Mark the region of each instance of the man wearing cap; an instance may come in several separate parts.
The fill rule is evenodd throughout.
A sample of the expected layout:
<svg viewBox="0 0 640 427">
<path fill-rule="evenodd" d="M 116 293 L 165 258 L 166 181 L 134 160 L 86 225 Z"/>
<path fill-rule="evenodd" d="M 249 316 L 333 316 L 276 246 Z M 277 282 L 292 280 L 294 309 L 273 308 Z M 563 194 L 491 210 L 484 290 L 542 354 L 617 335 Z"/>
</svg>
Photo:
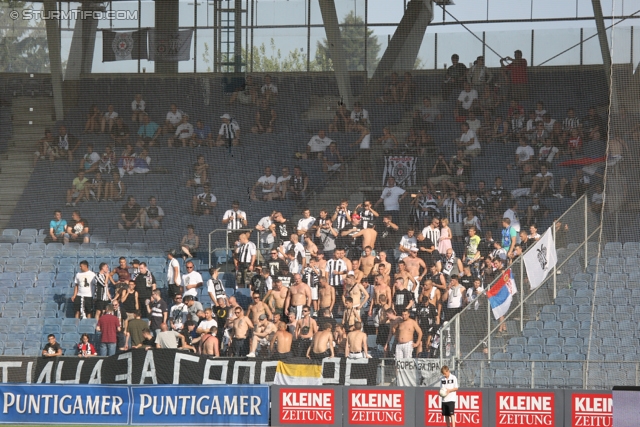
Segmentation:
<svg viewBox="0 0 640 427">
<path fill-rule="evenodd" d="M 216 141 L 216 146 L 231 145 L 237 146 L 240 142 L 240 128 L 237 122 L 227 113 L 226 113 L 221 116 L 222 122 Z"/>
<path fill-rule="evenodd" d="M 267 320 L 267 314 L 259 314 L 258 321 L 254 329 L 250 345 L 250 352 L 246 357 L 256 357 L 256 352 L 259 353 L 262 347 L 269 347 L 272 339 L 276 332 L 276 326 Z"/>
<path fill-rule="evenodd" d="M 181 286 L 182 280 L 180 273 L 180 268 L 178 260 L 176 259 L 177 253 L 175 249 L 172 249 L 167 252 L 167 256 L 169 263 L 167 269 L 167 275 L 168 295 L 171 300 L 173 300 L 175 295 L 182 294 L 182 290 Z"/>
</svg>

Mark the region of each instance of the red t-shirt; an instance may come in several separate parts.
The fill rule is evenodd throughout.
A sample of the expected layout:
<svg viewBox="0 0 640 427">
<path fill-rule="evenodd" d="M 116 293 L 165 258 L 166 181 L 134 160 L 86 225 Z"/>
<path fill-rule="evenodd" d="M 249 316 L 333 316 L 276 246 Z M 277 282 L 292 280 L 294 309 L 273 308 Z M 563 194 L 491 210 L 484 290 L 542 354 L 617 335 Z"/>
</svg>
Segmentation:
<svg viewBox="0 0 640 427">
<path fill-rule="evenodd" d="M 117 329 L 120 325 L 119 319 L 115 316 L 111 314 L 105 314 L 100 317 L 97 326 L 99 326 L 102 334 L 101 339 L 101 343 L 117 343 Z"/>
<path fill-rule="evenodd" d="M 513 62 L 506 67 L 510 71 L 511 83 L 516 84 L 525 84 L 528 82 L 527 67 L 527 63 L 526 59 L 522 58 L 520 63 Z"/>
</svg>

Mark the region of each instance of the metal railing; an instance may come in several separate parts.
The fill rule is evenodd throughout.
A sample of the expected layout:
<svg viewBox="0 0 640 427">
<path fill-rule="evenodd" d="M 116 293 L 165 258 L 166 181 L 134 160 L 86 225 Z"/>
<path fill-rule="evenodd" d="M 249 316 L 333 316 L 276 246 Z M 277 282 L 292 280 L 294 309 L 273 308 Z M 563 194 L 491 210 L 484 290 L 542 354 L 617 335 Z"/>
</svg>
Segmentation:
<svg viewBox="0 0 640 427">
<path fill-rule="evenodd" d="M 265 248 L 261 248 L 260 243 L 260 232 L 256 229 L 249 228 L 237 229 L 229 229 L 225 228 L 223 229 L 215 229 L 208 234 L 208 261 L 209 267 L 213 266 L 212 257 L 216 252 L 224 250 L 225 251 L 224 271 L 225 273 L 229 271 L 229 261 L 232 256 L 232 250 L 235 249 L 235 242 L 231 242 L 231 247 L 229 240 L 229 235 L 233 233 L 250 232 L 255 232 L 256 241 L 255 241 L 257 250 L 260 255 L 258 256 L 264 256 Z M 215 233 L 225 233 L 225 247 L 213 247 L 213 237 Z"/>
</svg>

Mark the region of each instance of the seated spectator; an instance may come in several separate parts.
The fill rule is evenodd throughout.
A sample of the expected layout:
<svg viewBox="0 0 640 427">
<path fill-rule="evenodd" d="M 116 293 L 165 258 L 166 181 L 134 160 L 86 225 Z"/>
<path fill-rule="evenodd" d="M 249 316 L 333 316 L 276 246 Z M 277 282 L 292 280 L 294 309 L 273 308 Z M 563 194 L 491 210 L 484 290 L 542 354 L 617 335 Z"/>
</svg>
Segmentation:
<svg viewBox="0 0 640 427">
<path fill-rule="evenodd" d="M 289 184 L 288 189 L 290 196 L 293 200 L 300 200 L 306 197 L 306 194 L 309 183 L 309 179 L 307 174 L 303 172 L 300 166 L 295 166 L 293 170 L 293 174 Z"/>
<path fill-rule="evenodd" d="M 109 104 L 106 112 L 102 115 L 101 124 L 101 133 L 105 133 L 105 129 L 109 128 L 108 129 L 108 133 L 111 133 L 114 125 L 118 117 L 118 113 L 114 111 L 114 108 L 112 104 Z"/>
<path fill-rule="evenodd" d="M 118 225 L 119 229 L 129 230 L 135 228 L 143 228 L 143 224 L 141 221 L 141 217 L 142 209 L 136 201 L 134 196 L 129 196 L 126 203 L 123 206 L 121 210 L 120 219 Z"/>
<path fill-rule="evenodd" d="M 59 158 L 60 156 L 58 147 L 55 143 L 52 132 L 47 128 L 44 132 L 45 136 L 38 142 L 38 146 L 37 150 L 34 154 L 34 159 L 33 164 L 34 169 L 38 160 L 43 160 L 47 158 L 52 162 Z"/>
<path fill-rule="evenodd" d="M 415 97 L 416 90 L 416 86 L 413 80 L 412 74 L 409 72 L 405 72 L 403 81 L 398 85 L 398 90 L 399 102 L 403 104 L 408 105 L 413 104 Z"/>
<path fill-rule="evenodd" d="M 65 234 L 67 225 L 67 221 L 62 218 L 62 213 L 59 209 L 54 212 L 54 218 L 50 222 L 49 227 L 49 231 L 46 238 L 45 237 L 44 243 L 62 242 Z"/>
<path fill-rule="evenodd" d="M 469 126 L 470 129 L 477 133 L 481 129 L 482 125 L 482 123 L 476 116 L 475 112 L 473 111 L 469 111 L 466 122 Z"/>
<path fill-rule="evenodd" d="M 377 139 L 377 143 L 379 143 L 383 149 L 385 154 L 392 153 L 398 149 L 399 143 L 396 137 L 392 134 L 386 125 L 382 130 L 382 135 Z"/>
<path fill-rule="evenodd" d="M 509 134 L 510 136 L 509 127 L 509 123 L 500 116 L 496 116 L 496 117 L 493 123 L 493 127 L 491 137 L 491 142 L 505 144 L 509 142 Z"/>
<path fill-rule="evenodd" d="M 480 143 L 476 135 L 473 131 L 469 129 L 469 125 L 465 122 L 466 123 L 461 123 L 461 136 L 455 140 L 456 146 L 465 150 L 465 154 L 474 157 L 478 156 L 481 152 L 481 148 Z"/>
<path fill-rule="evenodd" d="M 471 159 L 465 154 L 465 150 L 458 149 L 456 155 L 452 157 L 449 165 L 452 175 L 450 180 L 445 181 L 449 188 L 455 190 L 457 189 L 460 183 L 468 184 L 471 178 Z"/>
<path fill-rule="evenodd" d="M 252 188 L 250 196 L 252 200 L 258 200 L 269 201 L 278 198 L 278 193 L 276 190 L 277 179 L 271 172 L 271 167 L 265 167 L 264 171 L 264 175 L 259 178 Z M 260 196 L 259 199 L 256 192 L 260 188 Z"/>
<path fill-rule="evenodd" d="M 467 75 L 467 81 L 471 84 L 473 88 L 479 91 L 486 85 L 490 84 L 493 78 L 493 74 L 489 68 L 485 66 L 484 56 L 478 56 L 473 66 L 468 70 Z"/>
<path fill-rule="evenodd" d="M 570 184 L 571 193 L 571 197 L 576 198 L 580 197 L 587 192 L 591 182 L 589 176 L 584 173 L 582 169 L 578 169 L 575 173 L 570 182 L 567 178 L 562 178 L 560 184 L 560 188 L 557 195 L 561 196 L 566 195 L 565 190 L 568 184 Z"/>
<path fill-rule="evenodd" d="M 272 104 L 277 100 L 278 94 L 278 90 L 277 86 L 273 83 L 270 75 L 265 75 L 264 79 L 264 83 L 261 89 L 261 96 L 266 99 L 267 103 Z"/>
<path fill-rule="evenodd" d="M 68 244 L 69 242 L 84 243 L 90 243 L 90 231 L 88 221 L 82 218 L 79 211 L 75 210 L 72 214 L 72 219 L 67 225 L 66 229 L 66 233 L 64 237 L 64 244 Z"/>
<path fill-rule="evenodd" d="M 59 128 L 58 137 L 57 135 L 58 151 L 61 157 L 68 157 L 69 162 L 72 162 L 75 151 L 80 147 L 81 141 L 71 134 L 67 132 L 66 126 L 62 125 Z"/>
<path fill-rule="evenodd" d="M 100 128 L 101 121 L 102 117 L 102 114 L 100 110 L 97 105 L 93 104 L 90 108 L 88 113 L 86 123 L 85 121 L 84 133 L 90 133 L 97 132 Z"/>
<path fill-rule="evenodd" d="M 540 147 L 537 161 L 539 167 L 544 164 L 547 168 L 551 168 L 553 162 L 556 156 L 559 152 L 558 148 L 552 145 L 552 142 L 550 138 L 546 138 L 544 142 L 544 146 Z"/>
<path fill-rule="evenodd" d="M 421 129 L 423 128 L 431 132 L 434 129 L 436 120 L 441 120 L 441 114 L 439 108 L 431 106 L 431 100 L 428 96 L 423 98 L 422 105 L 418 110 L 414 111 L 413 120 L 413 126 Z"/>
<path fill-rule="evenodd" d="M 217 147 L 226 145 L 231 146 L 236 146 L 240 144 L 240 128 L 236 120 L 231 117 L 230 114 L 225 113 L 221 116 L 222 122 L 215 144 Z"/>
<path fill-rule="evenodd" d="M 355 125 L 360 122 L 365 123 L 369 123 L 369 115 L 367 110 L 363 108 L 359 101 L 355 101 L 353 109 L 350 116 L 350 121 L 348 129 L 350 131 L 355 131 Z"/>
<path fill-rule="evenodd" d="M 312 136 L 307 145 L 306 150 L 306 157 L 310 159 L 320 158 L 325 151 L 328 146 L 334 141 L 325 134 L 324 129 L 320 129 L 317 135 Z"/>
<path fill-rule="evenodd" d="M 532 194 L 537 194 L 546 195 L 553 194 L 554 185 L 553 178 L 553 173 L 550 172 L 545 164 L 540 166 L 540 172 L 533 177 L 533 181 L 532 186 L 530 192 Z"/>
<path fill-rule="evenodd" d="M 157 205 L 157 200 L 155 196 L 150 196 L 148 200 L 149 206 L 143 209 L 142 209 L 140 221 L 146 229 L 157 229 L 161 228 L 162 222 L 164 218 L 164 212 L 162 208 Z"/>
<path fill-rule="evenodd" d="M 530 194 L 530 191 L 533 185 L 534 178 L 536 174 L 533 167 L 530 163 L 525 163 L 522 168 L 522 172 L 520 175 L 518 182 L 518 188 L 511 191 L 512 198 L 524 197 Z"/>
<path fill-rule="evenodd" d="M 99 154 L 93 150 L 93 145 L 88 143 L 87 148 L 87 153 L 83 157 L 83 158 L 80 162 L 79 169 L 84 170 L 88 174 L 95 172 L 99 166 L 99 162 L 101 158 Z"/>
<path fill-rule="evenodd" d="M 595 132 L 598 132 L 598 136 L 606 133 L 606 127 L 605 123 L 601 117 L 597 113 L 595 107 L 590 107 L 587 115 L 582 121 L 582 125 L 583 133 L 585 140 L 590 141 L 590 140 L 599 139 L 599 137 L 595 139 Z"/>
<path fill-rule="evenodd" d="M 234 104 L 236 101 L 244 105 L 256 104 L 257 98 L 257 90 L 254 84 L 252 76 L 247 75 L 243 84 L 236 89 L 231 96 L 230 100 L 230 104 Z"/>
<path fill-rule="evenodd" d="M 202 120 L 198 119 L 196 123 L 191 141 L 192 146 L 197 146 L 195 147 L 204 146 L 213 146 L 213 140 L 212 131 L 210 126 L 204 124 Z"/>
<path fill-rule="evenodd" d="M 124 123 L 122 117 L 118 117 L 115 122 L 115 126 L 110 130 L 110 135 L 113 142 L 116 147 L 120 147 L 124 146 L 129 143 L 129 129 Z"/>
<path fill-rule="evenodd" d="M 96 172 L 95 176 L 89 181 L 88 186 L 88 192 L 92 199 L 99 202 L 101 200 L 104 193 L 105 183 L 102 178 L 102 174 L 100 172 Z"/>
<path fill-rule="evenodd" d="M 513 99 L 521 101 L 528 99 L 528 84 L 527 61 L 522 56 L 522 51 L 517 49 L 514 53 L 514 58 L 509 57 L 501 58 L 500 61 L 501 66 L 509 73 L 510 87 L 509 96 Z"/>
<path fill-rule="evenodd" d="M 187 187 L 196 187 L 208 183 L 208 177 L 207 173 L 209 166 L 205 161 L 204 155 L 198 155 L 196 163 L 193 166 L 193 178 L 189 179 L 186 184 Z"/>
<path fill-rule="evenodd" d="M 491 115 L 488 111 L 485 111 L 482 118 L 480 128 L 477 132 L 477 135 L 481 143 L 489 143 L 492 141 L 493 129 L 493 123 L 494 121 Z"/>
<path fill-rule="evenodd" d="M 570 157 L 575 157 L 582 154 L 583 142 L 582 137 L 581 137 L 577 128 L 572 128 L 570 132 L 566 145 L 565 154 Z"/>
<path fill-rule="evenodd" d="M 282 175 L 277 178 L 276 185 L 276 191 L 280 200 L 286 200 L 286 195 L 289 188 L 291 184 L 291 179 L 292 177 L 290 173 L 289 168 L 285 166 L 282 169 Z"/>
<path fill-rule="evenodd" d="M 90 357 L 97 356 L 97 352 L 95 346 L 90 342 L 88 333 L 83 333 L 81 337 L 81 342 L 77 346 L 77 353 L 78 357 Z"/>
<path fill-rule="evenodd" d="M 87 182 L 88 184 L 88 178 L 85 177 L 85 171 L 81 169 L 78 171 L 77 175 L 73 180 L 71 188 L 67 190 L 66 202 L 66 206 L 74 206 L 81 200 L 88 201 L 88 195 L 89 197 Z"/>
<path fill-rule="evenodd" d="M 530 141 L 533 146 L 537 147 L 541 147 L 545 142 L 548 138 L 551 142 L 549 133 L 544 129 L 544 123 L 541 121 L 537 121 L 535 129 L 530 135 Z"/>
<path fill-rule="evenodd" d="M 333 121 L 329 126 L 329 132 L 346 132 L 348 129 L 350 124 L 350 120 L 351 113 L 342 102 L 339 102 Z"/>
<path fill-rule="evenodd" d="M 170 105 L 170 110 L 171 111 L 167 112 L 163 129 L 163 133 L 168 134 L 174 134 L 178 126 L 182 121 L 183 112 L 177 108 L 177 106 L 174 102 Z"/>
<path fill-rule="evenodd" d="M 604 191 L 603 187 L 601 183 L 597 183 L 595 187 L 594 191 L 591 197 L 590 205 L 590 209 L 595 213 L 599 215 L 602 211 L 603 206 L 604 202 Z"/>
<path fill-rule="evenodd" d="M 550 135 L 553 130 L 554 125 L 556 122 L 556 120 L 551 118 L 551 116 L 549 113 L 545 113 L 542 118 L 542 122 L 544 126 L 545 131 Z"/>
<path fill-rule="evenodd" d="M 112 180 L 105 183 L 105 193 L 104 197 L 110 201 L 123 199 L 126 193 L 125 188 L 124 182 L 122 182 L 120 174 L 118 170 L 114 170 L 112 173 Z"/>
<path fill-rule="evenodd" d="M 452 65 L 447 68 L 441 90 L 443 100 L 447 100 L 451 95 L 451 93 L 457 93 L 461 90 L 466 79 L 467 67 L 463 63 L 459 62 L 459 55 L 454 53 L 451 57 Z"/>
<path fill-rule="evenodd" d="M 447 162 L 445 158 L 443 153 L 438 153 L 436 161 L 431 171 L 431 178 L 428 179 L 428 185 L 433 193 L 437 187 L 441 186 L 440 188 L 444 189 L 448 188 L 448 182 L 453 178 L 453 174 L 450 166 Z"/>
<path fill-rule="evenodd" d="M 47 338 L 49 341 L 45 345 L 42 351 L 42 356 L 46 358 L 62 356 L 63 352 L 61 347 L 59 343 L 57 343 L 56 339 L 54 334 L 49 334 Z"/>
<path fill-rule="evenodd" d="M 487 85 L 482 88 L 478 94 L 477 105 L 480 110 L 483 114 L 487 113 L 491 116 L 500 103 L 500 99 L 492 89 L 491 87 Z"/>
<path fill-rule="evenodd" d="M 134 173 L 141 174 L 148 173 L 150 169 L 150 157 L 146 155 L 146 151 L 141 152 L 140 156 L 136 155 L 131 144 L 127 144 L 127 145 L 120 158 L 118 161 L 117 166 L 121 177 L 123 177 L 125 173 L 132 176 Z"/>
<path fill-rule="evenodd" d="M 156 123 L 150 120 L 149 116 L 146 114 L 141 114 L 140 126 L 137 132 L 138 137 L 136 145 L 141 147 L 148 146 L 154 146 L 156 142 L 158 137 L 162 132 L 162 128 Z"/>
<path fill-rule="evenodd" d="M 379 104 L 395 104 L 399 102 L 398 92 L 399 80 L 397 72 L 392 72 L 389 77 L 389 79 L 385 85 L 383 91 L 383 95 L 377 98 L 376 101 Z"/>
<path fill-rule="evenodd" d="M 550 212 L 549 208 L 541 203 L 539 196 L 534 196 L 532 203 L 527 209 L 527 224 L 533 225 L 538 224 L 544 219 L 548 218 Z M 536 240 L 538 239 L 532 238 Z"/>
<path fill-rule="evenodd" d="M 195 233 L 195 229 L 193 225 L 189 224 L 187 227 L 187 233 L 182 238 L 180 244 L 181 250 L 183 257 L 188 258 L 194 258 L 196 252 L 199 247 L 199 236 Z"/>
<path fill-rule="evenodd" d="M 131 104 L 131 108 L 132 114 L 131 121 L 135 123 L 136 122 L 142 122 L 142 116 L 145 116 L 146 104 L 142 98 L 142 94 L 136 94 Z"/>
<path fill-rule="evenodd" d="M 471 84 L 465 81 L 463 88 L 458 97 L 457 102 L 457 107 L 454 112 L 454 118 L 458 119 L 462 117 L 466 118 L 469 110 L 475 109 L 478 101 L 478 94 L 477 90 L 472 88 Z"/>
<path fill-rule="evenodd" d="M 522 136 L 524 136 L 525 130 L 525 121 L 524 108 L 514 113 L 511 117 L 509 125 L 509 131 L 510 141 L 518 140 Z"/>
<path fill-rule="evenodd" d="M 176 126 L 174 134 L 167 139 L 168 147 L 173 147 L 175 143 L 185 148 L 188 144 L 191 145 L 194 132 L 193 125 L 189 121 L 189 117 L 187 114 L 183 114 L 180 123 Z"/>
<path fill-rule="evenodd" d="M 269 102 L 266 98 L 262 98 L 258 103 L 259 108 L 255 116 L 255 125 L 251 129 L 251 133 L 274 133 L 274 128 L 275 122 L 277 115 L 275 110 L 269 106 Z"/>
<path fill-rule="evenodd" d="M 468 233 L 469 229 L 474 228 L 477 232 L 481 231 L 481 224 L 479 218 L 475 215 L 475 211 L 473 208 L 467 207 L 467 214 L 465 218 L 463 218 L 463 229 L 466 236 Z M 480 240 L 478 237 L 478 241 Z"/>
<path fill-rule="evenodd" d="M 535 153 L 533 149 L 527 142 L 526 138 L 520 136 L 519 141 L 519 146 L 516 150 L 515 155 L 515 163 L 508 165 L 508 169 L 513 169 L 522 168 L 525 164 L 529 164 L 533 163 L 535 157 Z"/>
<path fill-rule="evenodd" d="M 343 160 L 342 156 L 340 154 L 336 143 L 332 141 L 329 146 L 323 157 L 323 170 L 326 174 L 328 172 L 341 171 Z"/>
<path fill-rule="evenodd" d="M 535 114 L 536 116 L 535 120 L 538 122 L 543 120 L 543 116 L 547 113 L 547 110 L 546 110 L 543 102 L 539 100 L 536 104 Z"/>
<path fill-rule="evenodd" d="M 575 129 L 579 131 L 581 130 L 582 126 L 580 119 L 576 117 L 574 108 L 569 108 L 567 111 L 567 115 L 563 122 L 562 126 L 565 133 L 571 132 L 571 130 Z"/>
<path fill-rule="evenodd" d="M 210 215 L 217 204 L 217 199 L 210 191 L 210 187 L 208 183 L 203 184 L 203 192 L 199 194 L 194 196 L 192 200 L 192 211 L 194 215 Z"/>
</svg>

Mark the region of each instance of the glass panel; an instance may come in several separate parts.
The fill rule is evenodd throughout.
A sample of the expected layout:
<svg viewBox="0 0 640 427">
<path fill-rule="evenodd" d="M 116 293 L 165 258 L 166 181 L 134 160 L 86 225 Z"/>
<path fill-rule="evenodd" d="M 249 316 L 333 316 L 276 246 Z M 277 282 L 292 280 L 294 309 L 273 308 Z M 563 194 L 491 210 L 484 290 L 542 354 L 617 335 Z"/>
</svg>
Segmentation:
<svg viewBox="0 0 640 427">
<path fill-rule="evenodd" d="M 612 11 L 614 16 L 622 14 L 622 8 L 623 0 L 600 0 L 601 4 L 602 12 L 604 16 L 612 16 Z M 592 17 L 594 16 L 592 4 L 591 0 L 578 0 L 578 16 L 585 17 Z M 629 10 L 626 12 L 630 13 L 635 12 L 635 10 Z M 635 9 L 637 10 L 637 6 Z"/>
<path fill-rule="evenodd" d="M 450 6 L 446 6 L 446 11 L 452 15 L 460 21 L 485 20 L 487 16 L 487 0 L 454 0 L 455 5 Z M 434 4 L 434 22 L 443 22 L 443 8 Z M 457 21 L 448 14 L 445 14 L 444 18 L 444 22 L 455 22 Z"/>
<path fill-rule="evenodd" d="M 213 72 L 214 68 L 214 56 L 213 33 L 213 29 L 199 29 L 197 32 L 197 55 L 196 60 L 197 68 L 197 72 Z"/>
<path fill-rule="evenodd" d="M 518 3 L 518 7 L 513 7 L 514 5 L 512 0 L 489 0 L 488 20 L 517 19 L 529 19 L 531 15 L 530 0 L 526 1 L 522 0 Z"/>
<path fill-rule="evenodd" d="M 482 54 L 482 43 L 469 33 L 465 32 L 438 32 L 438 66 L 441 67 L 443 63 L 447 62 L 447 65 L 451 65 L 450 57 L 456 52 L 459 56 L 461 62 L 468 66 L 472 65 L 476 58 Z M 481 33 L 478 35 L 481 37 Z"/>
<path fill-rule="evenodd" d="M 599 39 L 597 35 L 597 30 L 594 28 L 584 28 L 584 40 L 586 40 L 583 44 L 583 65 L 592 64 L 603 64 L 601 49 L 600 48 Z M 594 35 L 596 36 L 588 40 L 586 39 Z M 610 30 L 606 32 L 609 34 Z"/>
<path fill-rule="evenodd" d="M 532 5 L 532 19 L 558 18 L 575 17 L 576 15 L 576 6 L 575 1 L 540 0 L 533 0 Z M 589 16 L 593 16 L 592 12 Z"/>
<path fill-rule="evenodd" d="M 489 67 L 500 67 L 500 58 L 488 49 L 489 46 L 503 57 L 509 56 L 513 58 L 515 50 L 522 50 L 523 58 L 530 62 L 531 55 L 531 31 L 503 31 L 487 32 L 485 35 L 485 41 L 487 46 L 486 53 L 486 65 Z"/>
<path fill-rule="evenodd" d="M 405 0 L 368 0 L 368 23 L 399 23 L 404 14 L 404 6 Z"/>
<path fill-rule="evenodd" d="M 439 65 L 435 63 L 435 57 L 434 53 L 435 49 L 435 34 L 431 33 L 427 33 L 423 40 L 418 54 L 418 58 L 415 65 L 415 69 L 434 69 Z M 439 63 L 443 63 L 442 59 L 438 57 Z"/>
<path fill-rule="evenodd" d="M 138 23 L 137 17 L 138 15 L 138 1 L 123 1 L 121 2 L 112 2 L 106 5 L 106 11 L 113 17 L 111 18 L 100 19 L 98 25 L 98 29 L 137 29 Z"/>
<path fill-rule="evenodd" d="M 256 25 L 260 26 L 275 25 L 305 25 L 307 21 L 307 9 L 305 0 L 261 0 L 256 2 L 255 14 L 256 18 Z"/>
<path fill-rule="evenodd" d="M 155 1 L 146 0 L 141 2 L 141 14 L 140 12 L 141 27 L 146 28 L 155 27 Z"/>
<path fill-rule="evenodd" d="M 615 31 L 609 30 L 608 33 L 612 48 L 611 51 L 612 59 L 613 63 L 629 63 L 631 60 L 630 54 L 631 46 L 631 27 L 616 27 Z"/>
<path fill-rule="evenodd" d="M 188 1 L 190 2 L 183 1 L 179 1 L 179 27 L 194 27 L 194 14 L 195 0 Z"/>
<path fill-rule="evenodd" d="M 25 10 L 18 8 L 14 9 L 4 2 L 0 7 L 0 16 L 4 25 L 0 30 L 0 72 L 50 73 L 45 23 L 40 17 L 43 7 L 38 3 L 33 4 L 33 8 L 29 7 Z M 19 20 L 13 18 L 15 13 L 18 13 Z M 30 43 L 24 43 L 24 39 L 30 39 Z M 22 43 L 17 43 L 22 40 Z"/>
<path fill-rule="evenodd" d="M 259 29 L 254 30 L 253 68 L 253 72 L 299 71 L 306 71 L 307 63 L 307 57 L 306 53 L 307 45 L 307 29 L 303 27 L 297 28 Z"/>
<path fill-rule="evenodd" d="M 318 0 L 307 0 L 310 1 L 311 13 L 311 25 L 323 25 L 323 21 L 319 4 Z"/>
<path fill-rule="evenodd" d="M 530 65 L 576 65 L 580 63 L 580 51 L 579 46 L 572 49 L 549 61 L 549 59 L 575 44 L 580 42 L 580 28 L 571 28 L 573 29 L 549 30 L 537 30 L 534 34 L 534 64 Z"/>
<path fill-rule="evenodd" d="M 635 72 L 636 66 L 637 68 L 639 61 L 640 63 L 640 27 L 634 27 L 633 36 L 633 53 L 632 64 Z"/>
<path fill-rule="evenodd" d="M 326 34 L 324 28 L 311 28 L 310 35 L 310 49 L 311 55 L 310 60 L 311 62 L 310 67 L 310 71 L 328 71 L 332 70 L 330 62 L 324 54 L 327 51 L 323 47 L 326 46 Z M 319 46 L 322 46 L 320 49 Z"/>
</svg>

